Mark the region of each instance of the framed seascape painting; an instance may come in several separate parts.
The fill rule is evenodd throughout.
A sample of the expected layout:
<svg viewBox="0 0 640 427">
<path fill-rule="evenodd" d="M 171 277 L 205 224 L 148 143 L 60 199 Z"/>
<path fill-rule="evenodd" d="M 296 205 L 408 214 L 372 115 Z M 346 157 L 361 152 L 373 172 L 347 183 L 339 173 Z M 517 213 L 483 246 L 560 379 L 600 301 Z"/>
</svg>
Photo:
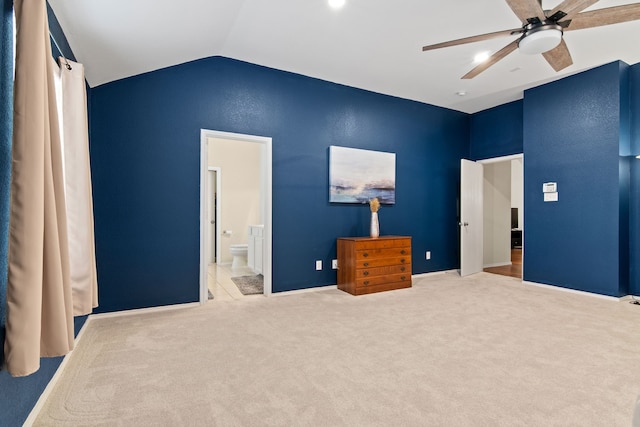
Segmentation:
<svg viewBox="0 0 640 427">
<path fill-rule="evenodd" d="M 335 146 L 330 146 L 329 161 L 329 202 L 338 203 L 368 203 L 372 198 L 377 197 L 381 204 L 395 204 L 395 153 L 366 150 Z"/>
</svg>

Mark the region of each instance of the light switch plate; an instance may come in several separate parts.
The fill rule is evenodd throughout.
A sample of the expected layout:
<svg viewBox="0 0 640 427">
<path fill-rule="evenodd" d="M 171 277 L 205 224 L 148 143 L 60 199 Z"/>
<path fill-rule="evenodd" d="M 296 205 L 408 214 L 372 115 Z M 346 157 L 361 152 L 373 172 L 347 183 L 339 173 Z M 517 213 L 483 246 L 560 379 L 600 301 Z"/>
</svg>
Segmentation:
<svg viewBox="0 0 640 427">
<path fill-rule="evenodd" d="M 318 271 L 322 270 L 322 261 L 320 260 L 316 260 L 316 270 Z"/>
<path fill-rule="evenodd" d="M 558 191 L 557 188 L 557 183 L 555 182 L 546 182 L 548 183 L 543 183 L 543 193 L 553 193 Z"/>
</svg>

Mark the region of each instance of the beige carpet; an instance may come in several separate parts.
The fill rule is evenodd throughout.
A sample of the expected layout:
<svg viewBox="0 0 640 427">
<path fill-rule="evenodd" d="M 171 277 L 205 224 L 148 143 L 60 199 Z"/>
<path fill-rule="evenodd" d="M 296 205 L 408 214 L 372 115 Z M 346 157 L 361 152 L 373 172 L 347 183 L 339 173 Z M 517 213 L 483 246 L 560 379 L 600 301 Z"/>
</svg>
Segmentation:
<svg viewBox="0 0 640 427">
<path fill-rule="evenodd" d="M 234 301 L 214 301 L 200 307 L 126 317 L 95 319 L 89 324 L 66 369 L 35 423 L 42 426 L 411 426 L 630 426 L 636 397 L 640 394 L 640 306 L 524 285 L 515 279 L 482 273 L 463 280 L 452 272 L 414 280 L 414 288 L 357 297 L 335 290 Z"/>
</svg>

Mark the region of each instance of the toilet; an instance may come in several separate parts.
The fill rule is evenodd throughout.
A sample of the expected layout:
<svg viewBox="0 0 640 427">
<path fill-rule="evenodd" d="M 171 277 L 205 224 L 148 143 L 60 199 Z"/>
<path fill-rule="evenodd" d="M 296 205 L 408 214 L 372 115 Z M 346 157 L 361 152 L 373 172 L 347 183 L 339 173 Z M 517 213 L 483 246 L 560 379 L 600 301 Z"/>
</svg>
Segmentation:
<svg viewBox="0 0 640 427">
<path fill-rule="evenodd" d="M 248 244 L 235 244 L 230 246 L 230 252 L 233 257 L 231 268 L 234 269 L 242 267 L 247 266 L 247 260 Z"/>
</svg>

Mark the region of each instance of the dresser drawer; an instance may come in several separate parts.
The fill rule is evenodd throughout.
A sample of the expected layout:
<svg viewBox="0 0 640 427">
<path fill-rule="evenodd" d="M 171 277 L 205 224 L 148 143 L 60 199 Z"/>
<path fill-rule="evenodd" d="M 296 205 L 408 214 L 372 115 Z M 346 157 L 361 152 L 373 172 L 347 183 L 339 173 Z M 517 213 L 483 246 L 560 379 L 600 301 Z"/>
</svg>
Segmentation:
<svg viewBox="0 0 640 427">
<path fill-rule="evenodd" d="M 397 247 L 395 248 L 373 249 L 357 250 L 355 254 L 356 256 L 356 260 L 363 260 L 377 258 L 383 258 L 403 256 L 411 256 L 411 251 L 410 247 Z"/>
<path fill-rule="evenodd" d="M 369 278 L 377 276 L 395 274 L 407 273 L 411 273 L 411 264 L 403 264 L 399 265 L 395 265 L 379 267 L 356 269 L 356 278 Z"/>
<path fill-rule="evenodd" d="M 411 247 L 411 239 L 405 238 L 398 238 L 396 239 L 376 239 L 364 241 L 360 241 L 356 242 L 355 247 L 356 250 L 373 249 L 378 249 L 400 247 Z"/>
<path fill-rule="evenodd" d="M 398 265 L 410 265 L 411 261 L 410 256 L 399 256 L 401 257 L 379 258 L 365 259 L 359 260 L 355 262 L 355 268 L 358 269 L 378 267 Z"/>
<path fill-rule="evenodd" d="M 396 282 L 400 283 L 405 282 L 411 284 L 411 273 L 402 273 L 398 274 L 379 276 L 368 278 L 356 279 L 356 288 L 370 286 L 374 286 L 389 283 Z"/>
</svg>

